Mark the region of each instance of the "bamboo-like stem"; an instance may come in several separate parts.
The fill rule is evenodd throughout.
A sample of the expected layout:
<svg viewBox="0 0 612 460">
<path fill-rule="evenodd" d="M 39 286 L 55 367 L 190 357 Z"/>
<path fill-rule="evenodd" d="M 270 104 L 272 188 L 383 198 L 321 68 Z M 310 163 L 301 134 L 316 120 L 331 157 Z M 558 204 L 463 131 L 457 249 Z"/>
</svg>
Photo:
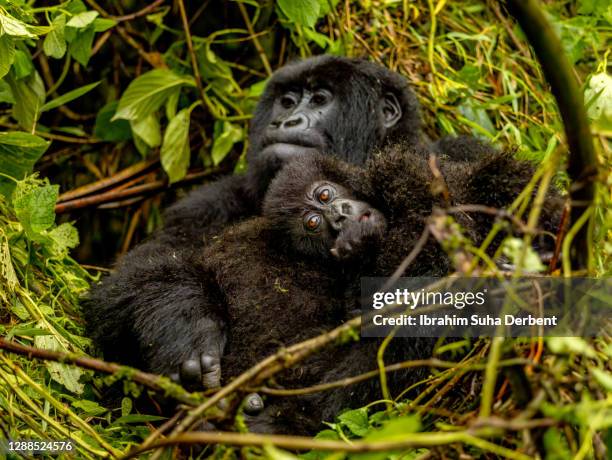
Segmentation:
<svg viewBox="0 0 612 460">
<path fill-rule="evenodd" d="M 523 30 L 538 59 L 557 102 L 564 125 L 568 145 L 570 151 L 567 172 L 572 181 L 570 193 L 572 203 L 571 218 L 572 223 L 577 221 L 594 199 L 594 180 L 597 174 L 597 167 L 591 135 L 582 94 L 570 63 L 565 55 L 560 41 L 536 0 L 507 0 L 509 9 Z M 572 247 L 570 256 L 575 269 L 589 267 L 590 254 L 591 226 L 586 225 L 581 228 Z"/>
</svg>

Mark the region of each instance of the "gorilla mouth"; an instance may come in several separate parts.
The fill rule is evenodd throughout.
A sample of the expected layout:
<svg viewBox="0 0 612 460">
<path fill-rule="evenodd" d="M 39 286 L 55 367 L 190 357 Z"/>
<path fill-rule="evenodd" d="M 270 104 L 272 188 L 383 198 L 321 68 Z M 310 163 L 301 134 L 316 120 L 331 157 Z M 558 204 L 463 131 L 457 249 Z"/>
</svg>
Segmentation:
<svg viewBox="0 0 612 460">
<path fill-rule="evenodd" d="M 264 149 L 272 148 L 277 149 L 301 149 L 314 149 L 319 152 L 323 152 L 326 145 L 324 137 L 314 130 L 306 130 L 298 133 L 293 133 L 273 134 L 265 136 L 263 144 Z"/>
<path fill-rule="evenodd" d="M 371 211 L 367 210 L 369 211 L 364 212 L 359 218 L 359 222 L 364 222 L 369 220 L 371 216 Z"/>
</svg>

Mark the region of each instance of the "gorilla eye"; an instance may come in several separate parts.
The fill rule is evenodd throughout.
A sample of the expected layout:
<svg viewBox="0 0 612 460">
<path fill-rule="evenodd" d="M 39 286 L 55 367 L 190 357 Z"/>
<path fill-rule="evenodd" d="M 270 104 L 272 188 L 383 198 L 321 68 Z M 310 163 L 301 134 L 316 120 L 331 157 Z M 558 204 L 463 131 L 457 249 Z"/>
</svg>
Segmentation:
<svg viewBox="0 0 612 460">
<path fill-rule="evenodd" d="M 319 227 L 321 223 L 321 216 L 317 214 L 310 214 L 306 216 L 304 220 L 304 224 L 305 228 L 309 231 L 316 231 Z"/>
<path fill-rule="evenodd" d="M 316 193 L 316 195 L 319 201 L 324 204 L 331 202 L 334 196 L 333 191 L 331 188 L 327 187 L 323 187 L 319 189 L 318 189 Z"/>
<path fill-rule="evenodd" d="M 281 97 L 280 102 L 283 107 L 287 109 L 292 108 L 296 103 L 295 99 L 293 96 L 289 95 L 286 94 Z"/>
<path fill-rule="evenodd" d="M 313 104 L 318 105 L 324 105 L 328 100 L 328 95 L 324 92 L 317 92 L 312 96 L 311 100 Z"/>
</svg>

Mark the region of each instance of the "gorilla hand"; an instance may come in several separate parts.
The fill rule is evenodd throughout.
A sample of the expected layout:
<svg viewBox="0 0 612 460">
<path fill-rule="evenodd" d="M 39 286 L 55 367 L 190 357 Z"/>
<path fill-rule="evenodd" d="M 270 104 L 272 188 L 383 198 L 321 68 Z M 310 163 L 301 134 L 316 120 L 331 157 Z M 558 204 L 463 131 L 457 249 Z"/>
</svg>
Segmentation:
<svg viewBox="0 0 612 460">
<path fill-rule="evenodd" d="M 338 235 L 330 252 L 337 260 L 348 260 L 370 254 L 372 247 L 376 246 L 382 237 L 386 227 L 385 220 L 380 212 L 374 210 L 362 215 L 358 221 L 352 221 L 343 228 Z"/>
<path fill-rule="evenodd" d="M 180 383 L 186 388 L 191 391 L 197 391 L 205 389 L 217 388 L 221 386 L 221 371 L 220 360 L 206 353 L 202 353 L 198 358 L 191 358 L 184 361 L 179 365 L 179 371 L 178 375 Z"/>
</svg>

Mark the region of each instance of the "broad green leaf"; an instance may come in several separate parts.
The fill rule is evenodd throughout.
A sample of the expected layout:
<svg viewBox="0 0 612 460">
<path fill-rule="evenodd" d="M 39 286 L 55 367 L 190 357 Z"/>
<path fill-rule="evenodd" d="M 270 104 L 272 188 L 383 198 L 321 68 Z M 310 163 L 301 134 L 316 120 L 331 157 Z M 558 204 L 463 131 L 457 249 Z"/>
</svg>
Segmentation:
<svg viewBox="0 0 612 460">
<path fill-rule="evenodd" d="M 97 403 L 93 401 L 87 400 L 79 400 L 72 403 L 72 406 L 82 410 L 86 414 L 92 416 L 99 416 L 107 412 L 109 410 L 101 406 Z"/>
<path fill-rule="evenodd" d="M 23 22 L 11 16 L 2 12 L 4 10 L 0 10 L 0 35 L 6 34 L 6 35 L 18 37 L 23 38 L 34 38 L 37 36 L 28 30 L 28 26 Z"/>
<path fill-rule="evenodd" d="M 308 28 L 304 28 L 303 31 L 305 36 L 310 40 L 316 43 L 321 49 L 325 49 L 329 46 L 331 46 L 332 42 L 327 36 L 318 32 L 313 29 Z"/>
<path fill-rule="evenodd" d="M 70 391 L 76 394 L 81 394 L 83 391 L 84 385 L 78 381 L 84 373 L 82 369 L 76 366 L 70 366 L 50 361 L 45 361 L 45 365 L 52 379 L 66 387 Z M 37 336 L 34 340 L 34 345 L 38 348 L 55 351 L 66 351 L 55 336 L 49 335 L 45 336 Z"/>
<path fill-rule="evenodd" d="M 143 140 L 149 147 L 154 148 L 161 144 L 161 130 L 159 120 L 155 113 L 152 114 L 141 120 L 132 120 L 130 123 L 132 132 Z"/>
<path fill-rule="evenodd" d="M 118 108 L 113 120 L 120 119 L 136 120 L 145 118 L 160 108 L 171 94 L 178 88 L 184 85 L 195 86 L 194 78 L 187 76 L 180 76 L 167 69 L 156 69 L 142 75 L 133 81 L 122 96 L 120 100 Z"/>
<path fill-rule="evenodd" d="M 176 116 L 180 94 L 180 88 L 177 88 L 175 91 L 171 92 L 167 99 L 165 106 L 166 117 L 169 121 Z"/>
<path fill-rule="evenodd" d="M 351 433 L 357 436 L 362 437 L 367 433 L 369 429 L 369 425 L 368 412 L 366 408 L 358 408 L 360 409 L 350 410 L 343 413 L 338 416 L 339 421 L 350 430 Z"/>
<path fill-rule="evenodd" d="M 0 134 L 0 173 L 21 181 L 27 174 L 30 174 L 35 163 L 48 148 L 49 143 L 37 136 L 22 132 L 6 132 Z M 0 192 L 8 198 L 15 186 L 15 182 L 0 176 Z"/>
<path fill-rule="evenodd" d="M 585 104 L 587 107 L 587 113 L 591 121 L 602 130 L 612 130 L 612 77 L 605 72 L 593 75 L 590 79 L 587 87 L 584 92 Z"/>
<path fill-rule="evenodd" d="M 13 63 L 15 55 L 15 46 L 13 40 L 7 35 L 2 35 L 0 38 L 0 80 L 8 73 L 10 68 Z"/>
<path fill-rule="evenodd" d="M 171 184 L 183 178 L 186 174 L 189 163 L 190 156 L 189 137 L 189 129 L 191 110 L 188 108 L 180 111 L 170 122 L 165 132 L 160 154 L 161 163 L 168 176 Z"/>
<path fill-rule="evenodd" d="M 53 19 L 52 24 L 52 29 L 46 36 L 43 44 L 43 48 L 46 55 L 58 59 L 62 58 L 66 52 L 67 46 L 64 33 L 66 22 L 66 17 L 63 13 Z"/>
<path fill-rule="evenodd" d="M 319 16 L 321 8 L 318 0 L 277 0 L 278 5 L 282 11 L 289 19 L 297 24 L 311 28 L 314 26 Z"/>
<path fill-rule="evenodd" d="M 24 181 L 20 181 L 13 192 L 12 200 L 15 212 L 21 224 L 30 238 L 34 239 L 38 239 L 42 232 L 50 228 L 55 223 L 55 215 L 54 208 L 58 197 L 59 185 L 47 185 L 39 187 L 34 187 Z"/>
<path fill-rule="evenodd" d="M 83 66 L 86 67 L 91 56 L 93 43 L 95 32 L 92 26 L 87 28 L 78 30 L 73 40 L 68 40 L 68 35 L 66 35 L 67 39 L 70 43 L 69 49 L 72 57 Z"/>
<path fill-rule="evenodd" d="M 9 85 L 6 81 L 2 80 L 0 80 L 0 103 L 4 102 L 5 103 L 14 104 L 15 102 L 12 92 Z"/>
<path fill-rule="evenodd" d="M 214 165 L 218 165 L 230 151 L 235 143 L 243 139 L 243 132 L 240 127 L 229 122 L 223 121 L 224 122 L 218 121 L 215 124 L 215 138 L 213 144 L 211 155 Z"/>
<path fill-rule="evenodd" d="M 98 16 L 100 14 L 96 11 L 87 11 L 78 14 L 72 17 L 66 24 L 66 26 L 82 29 L 93 23 Z"/>
<path fill-rule="evenodd" d="M 20 49 L 16 49 L 14 55 L 13 74 L 16 79 L 20 79 L 28 76 L 32 74 L 35 70 L 34 66 L 32 62 L 32 56 L 28 53 Z"/>
<path fill-rule="evenodd" d="M 19 283 L 16 273 L 14 269 L 11 257 L 9 243 L 4 231 L 0 229 L 0 279 L 4 287 L 5 285 L 11 293 Z M 0 298 L 9 304 L 3 288 L 0 292 Z"/>
<path fill-rule="evenodd" d="M 110 121 L 115 114 L 118 105 L 118 101 L 112 101 L 104 106 L 97 114 L 94 130 L 94 135 L 99 139 L 110 142 L 118 142 L 132 139 L 132 134 L 129 122 L 121 119 L 114 121 Z"/>
<path fill-rule="evenodd" d="M 91 84 L 75 89 L 64 94 L 48 102 L 41 107 L 41 113 L 61 106 L 85 94 L 100 84 L 100 82 L 96 82 Z"/>
<path fill-rule="evenodd" d="M 114 20 L 105 18 L 96 18 L 93 23 L 93 27 L 95 32 L 103 32 L 115 26 L 118 23 Z"/>
<path fill-rule="evenodd" d="M 37 121 L 40 115 L 40 111 L 45 99 L 45 89 L 40 75 L 36 72 L 26 78 L 18 79 L 12 78 L 12 71 L 7 75 L 6 79 L 10 86 L 15 102 L 12 111 L 12 115 L 23 129 L 29 132 L 33 132 Z"/>
</svg>

